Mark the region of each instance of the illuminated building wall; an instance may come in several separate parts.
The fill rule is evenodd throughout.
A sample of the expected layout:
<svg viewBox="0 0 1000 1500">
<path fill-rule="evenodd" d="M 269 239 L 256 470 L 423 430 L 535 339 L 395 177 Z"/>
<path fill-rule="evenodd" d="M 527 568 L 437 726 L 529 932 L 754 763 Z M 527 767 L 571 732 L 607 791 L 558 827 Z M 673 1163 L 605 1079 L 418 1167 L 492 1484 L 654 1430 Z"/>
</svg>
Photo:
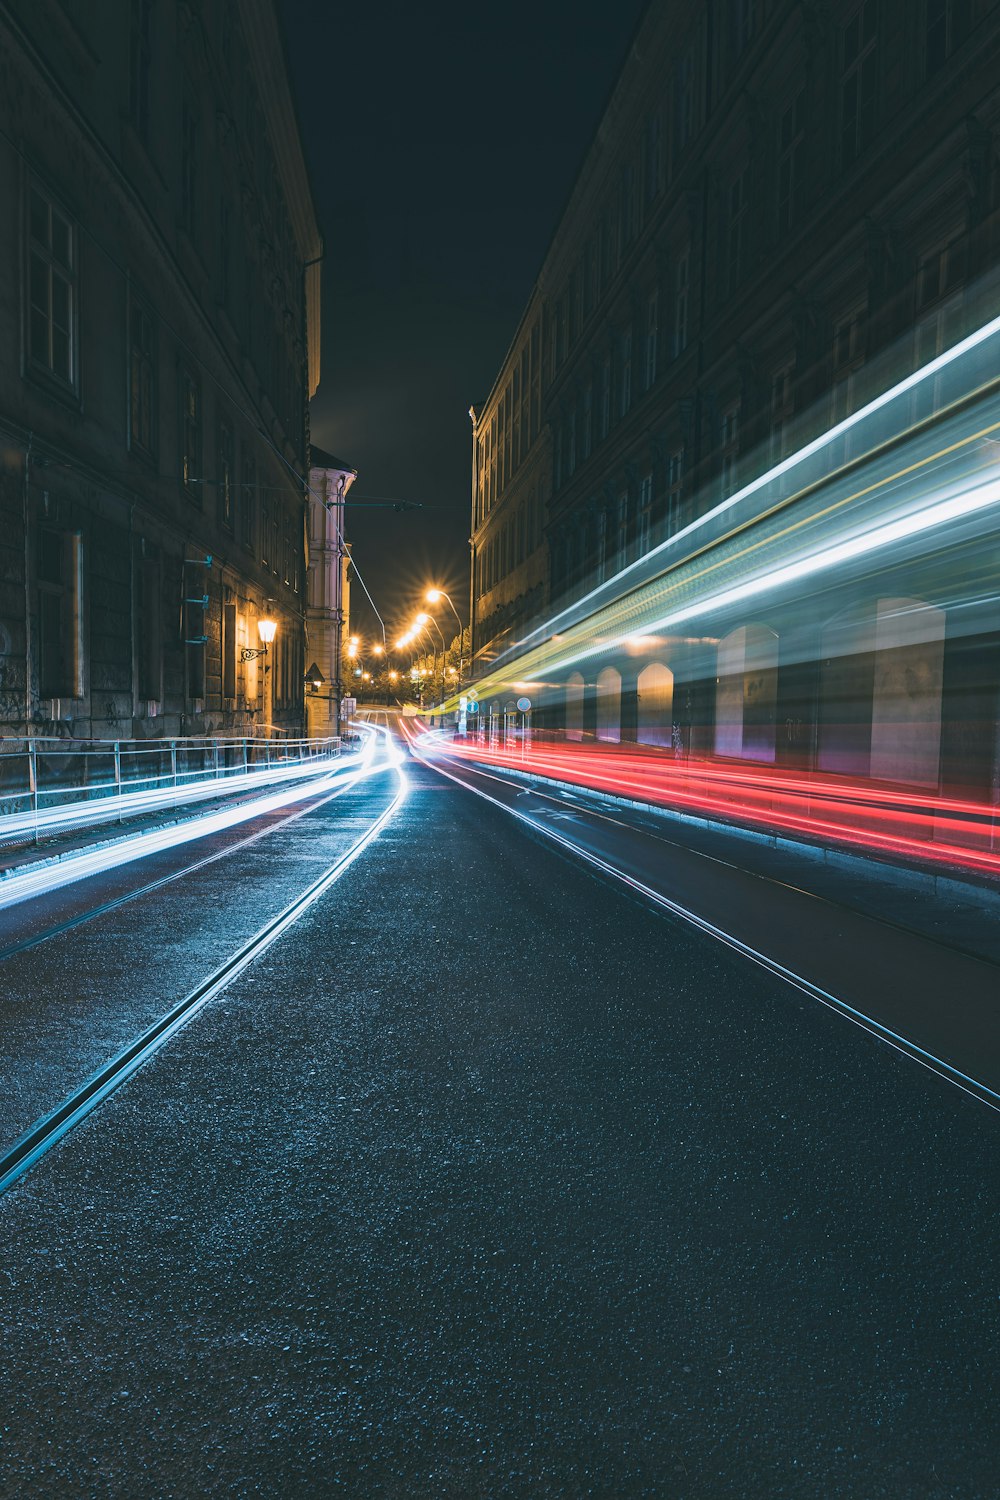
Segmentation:
<svg viewBox="0 0 1000 1500">
<path fill-rule="evenodd" d="M 308 399 L 318 380 L 318 234 L 271 0 L 207 0 L 198 6 L 140 0 L 68 5 L 52 0 L 11 0 L 0 11 L 0 312 L 0 733 L 114 737 L 251 732 L 266 726 L 302 731 L 305 597 L 304 495 L 289 470 L 304 474 L 308 460 Z M 241 661 L 242 648 L 259 646 L 256 622 L 267 611 L 279 624 L 267 661 Z"/>
<path fill-rule="evenodd" d="M 548 454 L 552 482 L 544 516 L 548 598 L 534 620 L 525 609 L 501 647 L 621 570 L 892 381 L 880 356 L 893 348 L 899 375 L 921 364 L 996 311 L 971 291 L 998 262 L 1000 89 L 994 64 L 1000 33 L 1000 7 L 992 0 L 952 6 L 933 0 L 834 0 L 822 7 L 781 0 L 721 6 L 666 0 L 647 9 L 541 269 L 529 306 L 541 329 L 539 444 Z M 776 717 L 796 756 L 808 750 L 817 682 L 776 675 L 774 633 L 738 621 L 709 668 L 685 671 L 684 694 L 674 694 L 674 668 L 633 651 L 568 685 L 566 701 L 549 708 L 547 721 L 576 735 L 666 744 L 704 753 L 774 756 L 759 725 Z M 889 728 L 875 710 L 862 757 L 874 775 L 929 777 L 912 729 Z M 476 535 L 477 554 L 492 545 L 517 475 L 502 480 Z M 887 639 L 896 612 L 876 611 L 860 629 Z M 477 575 L 473 588 L 478 613 L 488 602 Z M 513 375 L 509 356 L 491 400 Z M 920 669 L 934 675 L 930 640 Z"/>
<path fill-rule="evenodd" d="M 548 595 L 544 523 L 551 486 L 550 436 L 542 418 L 542 384 L 544 323 L 541 300 L 536 294 L 530 302 L 502 368 L 485 403 L 470 410 L 473 427 L 472 592 L 472 649 L 475 660 L 483 667 L 544 609 Z"/>
</svg>

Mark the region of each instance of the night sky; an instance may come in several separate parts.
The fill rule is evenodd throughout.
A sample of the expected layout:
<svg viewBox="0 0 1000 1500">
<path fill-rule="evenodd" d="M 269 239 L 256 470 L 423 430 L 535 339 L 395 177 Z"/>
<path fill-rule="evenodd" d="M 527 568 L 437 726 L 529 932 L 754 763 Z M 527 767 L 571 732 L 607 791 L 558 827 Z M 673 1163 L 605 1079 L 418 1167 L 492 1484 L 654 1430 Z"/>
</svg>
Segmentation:
<svg viewBox="0 0 1000 1500">
<path fill-rule="evenodd" d="M 348 6 L 321 0 L 279 0 L 319 220 L 325 239 L 322 381 L 312 407 L 312 441 L 359 469 L 347 530 L 360 568 L 389 629 L 403 625 L 430 579 L 447 586 L 464 616 L 467 608 L 471 453 L 470 404 L 484 399 L 492 385 L 646 0 L 513 1 L 486 11 L 468 4 Z M 375 627 L 356 584 L 351 598 L 354 628 L 366 634 Z M 423 508 L 400 512 L 363 502 L 382 498 L 420 502 Z"/>
</svg>

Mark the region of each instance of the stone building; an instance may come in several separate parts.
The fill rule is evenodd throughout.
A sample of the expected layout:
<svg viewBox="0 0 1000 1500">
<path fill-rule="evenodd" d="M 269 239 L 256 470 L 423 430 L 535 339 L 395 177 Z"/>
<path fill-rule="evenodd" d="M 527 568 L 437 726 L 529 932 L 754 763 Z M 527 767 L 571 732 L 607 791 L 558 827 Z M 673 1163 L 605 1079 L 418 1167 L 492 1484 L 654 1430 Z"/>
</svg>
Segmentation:
<svg viewBox="0 0 1000 1500">
<path fill-rule="evenodd" d="M 307 685 L 306 708 L 306 729 L 310 737 L 326 737 L 339 733 L 339 706 L 343 694 L 342 665 L 349 611 L 349 586 L 346 580 L 350 556 L 345 537 L 345 500 L 358 472 L 338 458 L 314 447 L 311 452 L 309 496 L 309 553 L 307 583 L 307 650 L 310 664 L 319 668 L 319 686 Z"/>
<path fill-rule="evenodd" d="M 488 401 L 475 418 L 472 585 L 478 668 L 541 621 L 633 562 L 792 448 L 861 404 L 878 355 L 896 346 L 903 369 L 923 362 L 990 311 L 977 288 L 998 261 L 1000 218 L 1000 5 L 994 0 L 780 0 L 662 0 L 647 7 L 542 266 L 520 328 Z M 635 735 L 638 663 L 622 685 L 620 733 Z M 532 494 L 539 495 L 540 517 L 522 544 L 516 517 Z M 596 713 L 587 689 L 587 723 Z"/>
<path fill-rule="evenodd" d="M 308 400 L 319 379 L 319 260 L 322 253 L 273 0 L 78 0 L 10 0 L 0 5 L 0 311 L 0 733 L 85 737 L 302 732 Z M 278 623 L 268 655 L 244 660 L 259 645 L 257 621 L 267 615 Z"/>
</svg>

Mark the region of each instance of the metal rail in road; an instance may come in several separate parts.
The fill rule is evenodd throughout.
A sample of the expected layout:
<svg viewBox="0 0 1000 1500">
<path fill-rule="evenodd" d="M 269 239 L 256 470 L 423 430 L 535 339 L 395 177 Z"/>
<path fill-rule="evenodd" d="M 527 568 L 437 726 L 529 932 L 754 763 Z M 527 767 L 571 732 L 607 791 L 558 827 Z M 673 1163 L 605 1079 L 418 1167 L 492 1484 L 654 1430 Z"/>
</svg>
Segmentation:
<svg viewBox="0 0 1000 1500">
<path fill-rule="evenodd" d="M 114 1092 L 204 1007 L 230 984 L 340 879 L 391 819 L 406 796 L 407 785 L 400 755 L 394 752 L 368 774 L 384 771 L 395 773 L 400 784 L 391 802 L 343 855 L 238 950 L 49 1113 L 34 1123 L 0 1158 L 0 1196 Z"/>
</svg>

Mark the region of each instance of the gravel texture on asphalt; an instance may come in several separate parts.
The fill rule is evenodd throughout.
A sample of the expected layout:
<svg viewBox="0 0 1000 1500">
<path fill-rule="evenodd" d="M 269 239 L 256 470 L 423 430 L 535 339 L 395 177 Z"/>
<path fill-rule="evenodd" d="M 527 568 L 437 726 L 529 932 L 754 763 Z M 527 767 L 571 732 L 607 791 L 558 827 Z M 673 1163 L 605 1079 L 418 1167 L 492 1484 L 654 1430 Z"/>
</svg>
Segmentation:
<svg viewBox="0 0 1000 1500">
<path fill-rule="evenodd" d="M 0 1202 L 4 1355 L 0 1372 L 0 1495 L 26 1497 L 338 1496 L 408 1500 L 668 1497 L 672 1500 L 986 1500 L 996 1494 L 994 1358 L 998 1331 L 997 1116 L 681 923 L 651 912 L 523 833 L 508 817 L 416 766 L 408 801 L 342 881 L 122 1091 Z M 217 867 L 215 909 L 224 930 L 228 895 Z M 121 952 L 135 939 L 123 914 Z"/>
<path fill-rule="evenodd" d="M 224 857 L 0 963 L 0 1099 L 0 1147 L 1 1151 L 229 957 L 358 840 L 395 794 L 397 777 L 388 769 L 301 816 L 288 808 L 73 885 L 0 914 L 0 930 L 4 944 L 29 936 L 223 850 Z"/>
</svg>

